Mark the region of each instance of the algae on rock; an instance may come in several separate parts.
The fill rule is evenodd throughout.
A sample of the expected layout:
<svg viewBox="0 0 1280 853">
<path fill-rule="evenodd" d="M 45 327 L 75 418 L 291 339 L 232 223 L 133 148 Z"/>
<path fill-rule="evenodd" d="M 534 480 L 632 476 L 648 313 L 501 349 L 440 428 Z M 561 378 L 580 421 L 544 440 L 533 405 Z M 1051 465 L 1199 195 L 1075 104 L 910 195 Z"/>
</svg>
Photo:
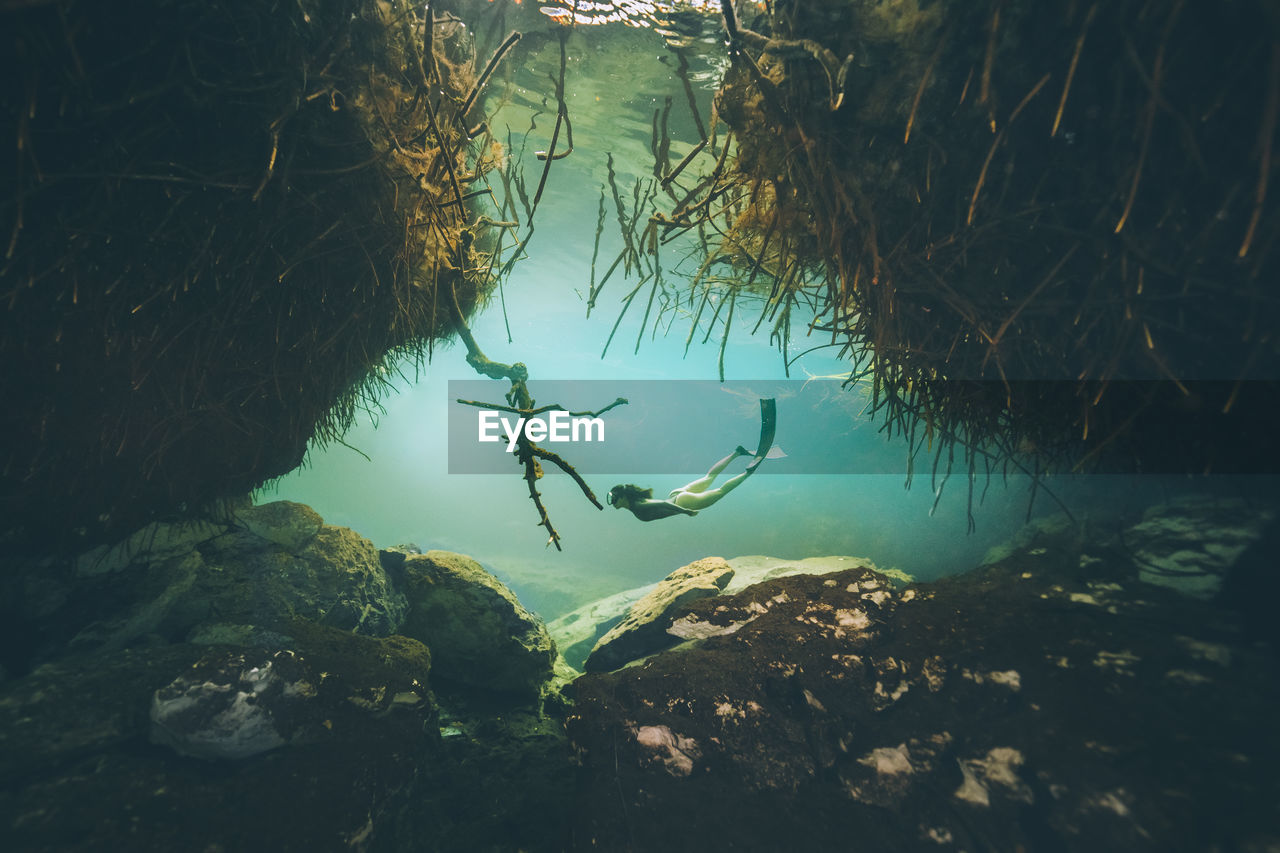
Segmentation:
<svg viewBox="0 0 1280 853">
<path fill-rule="evenodd" d="M 527 611 L 507 588 L 469 556 L 434 549 L 421 556 L 384 553 L 384 558 L 396 561 L 408 602 L 408 613 L 400 631 L 427 644 L 432 650 L 438 676 L 467 686 L 506 693 L 536 696 L 551 677 L 555 646 L 541 619 Z"/>
</svg>

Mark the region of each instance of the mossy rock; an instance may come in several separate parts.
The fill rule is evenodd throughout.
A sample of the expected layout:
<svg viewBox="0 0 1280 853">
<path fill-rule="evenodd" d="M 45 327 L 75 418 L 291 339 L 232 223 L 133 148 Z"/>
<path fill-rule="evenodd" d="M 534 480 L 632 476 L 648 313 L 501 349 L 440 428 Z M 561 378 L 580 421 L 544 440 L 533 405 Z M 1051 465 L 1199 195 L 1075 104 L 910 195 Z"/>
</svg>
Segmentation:
<svg viewBox="0 0 1280 853">
<path fill-rule="evenodd" d="M 431 648 L 438 676 L 464 685 L 517 695 L 536 696 L 552 675 L 554 644 L 541 619 L 524 608 L 510 590 L 469 556 L 434 549 L 423 555 L 408 556 L 403 563 L 403 587 L 410 606 L 401 632 L 425 643 Z"/>
</svg>

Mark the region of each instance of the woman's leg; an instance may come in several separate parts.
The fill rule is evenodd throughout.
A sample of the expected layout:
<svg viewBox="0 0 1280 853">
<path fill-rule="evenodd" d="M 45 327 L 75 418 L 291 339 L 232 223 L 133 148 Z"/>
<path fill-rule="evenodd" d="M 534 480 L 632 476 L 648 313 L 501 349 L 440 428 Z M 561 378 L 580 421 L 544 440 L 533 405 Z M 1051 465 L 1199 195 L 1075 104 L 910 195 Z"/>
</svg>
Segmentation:
<svg viewBox="0 0 1280 853">
<path fill-rule="evenodd" d="M 739 485 L 752 474 L 757 466 L 753 466 L 752 468 L 727 480 L 722 486 L 713 489 L 695 492 L 690 490 L 683 491 L 673 496 L 672 500 L 678 506 L 691 510 L 701 510 L 714 504 Z"/>
<path fill-rule="evenodd" d="M 704 476 L 678 489 L 674 490 L 672 494 L 681 493 L 702 493 L 728 465 L 741 455 L 752 455 L 740 446 L 734 452 L 715 463 Z"/>
</svg>

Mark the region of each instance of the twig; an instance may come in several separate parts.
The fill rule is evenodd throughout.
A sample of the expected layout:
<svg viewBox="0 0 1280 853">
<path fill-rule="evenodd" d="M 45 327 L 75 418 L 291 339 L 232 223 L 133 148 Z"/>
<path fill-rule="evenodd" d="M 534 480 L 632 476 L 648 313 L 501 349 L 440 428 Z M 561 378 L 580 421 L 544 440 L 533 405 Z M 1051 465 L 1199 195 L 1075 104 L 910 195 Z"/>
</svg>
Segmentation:
<svg viewBox="0 0 1280 853">
<path fill-rule="evenodd" d="M 463 121 L 495 69 L 505 55 L 523 36 L 519 31 L 511 31 L 492 56 L 466 98 L 458 113 L 459 118 Z M 432 23 L 428 21 L 428 27 Z"/>
<path fill-rule="evenodd" d="M 680 161 L 678 165 L 663 178 L 660 185 L 664 189 L 680 174 L 707 145 L 707 140 L 704 135 L 702 141 L 696 144 L 686 156 Z"/>
<path fill-rule="evenodd" d="M 1259 134 L 1259 145 L 1260 153 L 1259 176 L 1254 206 L 1245 237 L 1237 253 L 1238 258 L 1244 258 L 1249 251 L 1262 211 L 1271 169 L 1271 151 L 1277 116 L 1277 107 L 1280 100 L 1280 42 L 1273 42 L 1271 49 L 1270 76 L 1267 101 Z"/>
<path fill-rule="evenodd" d="M 1094 18 L 1097 11 L 1097 5 L 1095 1 L 1090 7 L 1075 46 L 1072 58 L 1070 62 L 1062 93 L 1054 120 L 1051 132 L 1051 137 L 1056 136 L 1072 82 L 1075 74 L 1089 27 Z"/>
<path fill-rule="evenodd" d="M 903 141 L 905 145 L 909 140 L 916 114 L 924 92 L 930 79 L 935 66 L 947 41 L 948 34 L 944 34 L 940 39 L 922 76 L 921 81 L 914 97 L 905 130 Z"/>
<path fill-rule="evenodd" d="M 993 11 L 988 30 L 988 37 L 980 82 L 980 92 L 977 104 L 982 105 L 987 103 L 989 99 L 994 57 L 998 38 L 1001 4 L 997 3 Z"/>
<path fill-rule="evenodd" d="M 556 453 L 541 448 L 536 445 L 530 444 L 530 449 L 537 457 L 551 462 L 555 464 L 571 477 L 591 503 L 598 509 L 603 510 L 602 506 L 590 488 L 573 466 L 568 463 Z"/>
<path fill-rule="evenodd" d="M 424 19 L 423 54 L 429 62 L 430 74 L 428 75 L 424 68 L 423 75 L 427 82 L 439 79 L 439 71 L 434 52 L 434 17 L 433 0 L 427 0 L 424 11 Z"/>
<path fill-rule="evenodd" d="M 566 46 L 569 29 L 562 28 L 557 31 L 560 53 L 559 76 L 556 86 L 557 110 L 557 116 L 550 144 L 547 150 L 545 158 L 539 158 L 545 161 L 544 166 L 532 204 L 532 209 L 536 210 L 542 195 L 552 162 L 556 159 L 555 150 L 562 124 L 567 122 L 568 112 L 564 97 L 564 88 L 566 72 Z M 532 210 L 529 218 L 532 219 Z"/>
<path fill-rule="evenodd" d="M 1178 2 L 1169 15 L 1153 66 L 1150 85 L 1151 91 L 1147 105 L 1140 151 L 1133 178 L 1122 214 L 1115 227 L 1114 233 L 1120 233 L 1126 223 L 1134 203 L 1145 163 L 1157 108 L 1160 98 L 1159 92 L 1161 83 L 1165 50 L 1168 39 L 1181 9 L 1182 3 Z"/>
<path fill-rule="evenodd" d="M 643 333 L 648 324 L 648 320 L 652 309 L 654 298 L 661 284 L 661 273 L 656 238 L 656 229 L 651 223 L 646 232 L 650 238 L 650 251 L 654 259 L 654 269 L 653 280 L 645 313 L 641 323 L 633 354 L 638 354 Z"/>
<path fill-rule="evenodd" d="M 677 57 L 679 62 L 677 73 L 681 80 L 692 116 L 702 144 L 705 145 L 708 140 L 708 135 L 697 106 L 696 99 L 688 73 L 689 69 L 689 64 L 684 50 L 676 50 Z"/>
<path fill-rule="evenodd" d="M 598 417 L 617 406 L 626 405 L 629 401 L 625 398 L 619 397 L 612 403 L 596 411 L 569 411 L 559 404 L 551 404 L 535 408 L 523 408 L 479 401 L 456 399 L 457 403 L 483 409 L 506 412 L 527 417 L 531 417 L 551 411 L 561 411 L 566 412 L 572 417 Z"/>
<path fill-rule="evenodd" d="M 738 288 L 733 288 L 731 291 L 728 314 L 726 316 L 724 330 L 719 350 L 718 359 L 718 372 L 720 381 L 724 382 L 724 357 L 732 321 Z"/>
<path fill-rule="evenodd" d="M 971 201 L 966 219 L 966 225 L 971 225 L 979 196 L 985 182 L 988 170 L 998 146 L 1002 142 L 1009 127 L 1020 112 L 1050 79 L 1051 74 L 1046 73 L 1028 93 L 1012 112 L 1004 127 L 1000 129 L 992 143 L 982 167 Z"/>
<path fill-rule="evenodd" d="M 590 265 L 590 276 L 588 292 L 587 317 L 589 317 L 595 302 L 596 290 L 596 265 L 605 218 L 604 190 L 602 185 L 598 206 L 597 226 L 594 239 L 593 250 Z"/>
</svg>

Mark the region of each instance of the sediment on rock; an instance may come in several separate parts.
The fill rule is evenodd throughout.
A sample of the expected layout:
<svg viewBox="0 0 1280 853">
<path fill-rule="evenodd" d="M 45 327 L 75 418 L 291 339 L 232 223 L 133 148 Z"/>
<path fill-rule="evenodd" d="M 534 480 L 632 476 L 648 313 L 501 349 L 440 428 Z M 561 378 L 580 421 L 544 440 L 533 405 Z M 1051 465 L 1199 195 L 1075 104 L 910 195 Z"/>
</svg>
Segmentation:
<svg viewBox="0 0 1280 853">
<path fill-rule="evenodd" d="M 1095 849 L 1120 845 L 1143 849 L 1264 847 L 1280 836 L 1271 804 L 1280 791 L 1268 768 L 1280 758 L 1280 737 L 1258 724 L 1280 698 L 1273 651 L 1250 640 L 1236 613 L 1221 604 L 1148 584 L 1119 541 L 1083 540 L 1066 527 L 1041 529 L 988 565 L 958 576 L 900 587 L 864 567 L 824 576 L 784 577 L 688 605 L 676 628 L 692 641 L 616 672 L 588 674 L 577 680 L 569 732 L 584 769 L 579 832 L 600 849 L 735 848 L 745 849 L 842 848 L 853 837 L 869 849 Z M 1210 518 L 1185 507 L 1166 517 L 1207 532 L 1205 542 L 1215 541 Z"/>
</svg>

